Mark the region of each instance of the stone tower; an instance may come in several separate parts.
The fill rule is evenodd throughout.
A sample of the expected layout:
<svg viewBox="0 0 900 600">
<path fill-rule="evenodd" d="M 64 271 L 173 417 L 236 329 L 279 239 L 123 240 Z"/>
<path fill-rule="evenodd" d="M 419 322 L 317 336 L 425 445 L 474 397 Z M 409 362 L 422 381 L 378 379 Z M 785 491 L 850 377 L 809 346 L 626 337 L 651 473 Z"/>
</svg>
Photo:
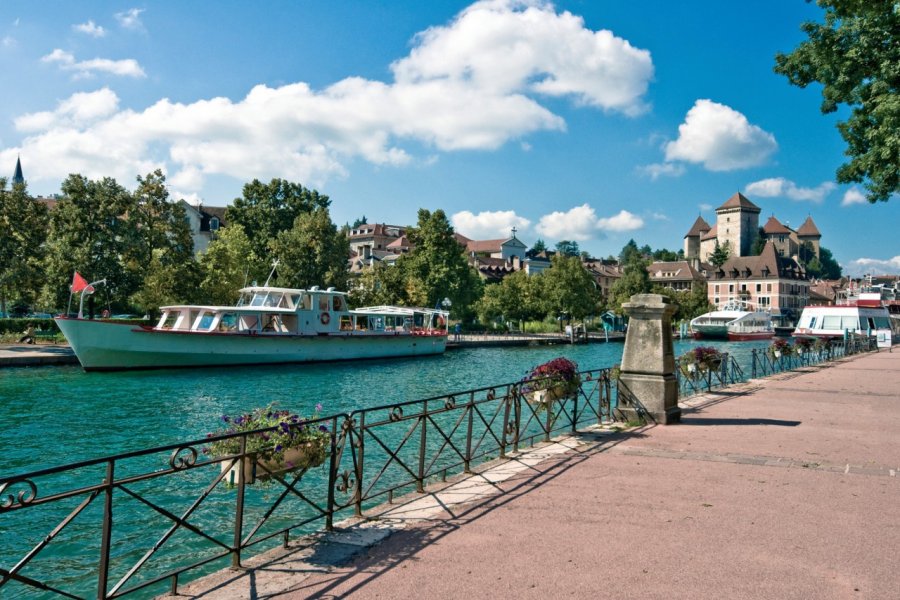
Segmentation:
<svg viewBox="0 0 900 600">
<path fill-rule="evenodd" d="M 720 246 L 727 242 L 730 247 L 732 256 L 746 256 L 750 255 L 753 244 L 758 235 L 759 225 L 759 216 L 761 209 L 740 193 L 736 193 L 716 210 L 717 218 L 717 240 Z"/>
<path fill-rule="evenodd" d="M 812 245 L 816 257 L 820 258 L 820 244 L 821 234 L 809 215 L 807 218 L 797 231 L 797 236 L 800 243 L 808 242 Z"/>
<path fill-rule="evenodd" d="M 701 216 L 700 215 L 684 238 L 684 253 L 686 259 L 701 258 L 700 249 L 700 243 L 701 239 L 711 228 Z"/>
</svg>

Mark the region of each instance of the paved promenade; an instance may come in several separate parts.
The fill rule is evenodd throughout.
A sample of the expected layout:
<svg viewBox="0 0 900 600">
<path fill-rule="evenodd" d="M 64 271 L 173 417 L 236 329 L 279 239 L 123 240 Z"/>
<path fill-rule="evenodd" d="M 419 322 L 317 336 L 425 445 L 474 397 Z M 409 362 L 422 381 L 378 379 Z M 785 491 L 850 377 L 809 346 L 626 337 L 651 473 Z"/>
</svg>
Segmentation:
<svg viewBox="0 0 900 600">
<path fill-rule="evenodd" d="M 440 490 L 397 504 L 377 518 L 257 560 L 248 572 L 225 571 L 178 590 L 184 598 L 532 598 L 839 599 L 900 598 L 900 571 L 897 567 L 900 529 L 900 353 L 880 352 L 747 384 L 689 401 L 681 425 L 645 427 L 625 433 L 592 432 L 555 443 Z"/>
<path fill-rule="evenodd" d="M 66 345 L 34 344 L 1 344 L 0 349 L 0 367 L 19 366 L 38 366 L 72 364 L 78 365 L 78 361 L 70 347 Z"/>
</svg>

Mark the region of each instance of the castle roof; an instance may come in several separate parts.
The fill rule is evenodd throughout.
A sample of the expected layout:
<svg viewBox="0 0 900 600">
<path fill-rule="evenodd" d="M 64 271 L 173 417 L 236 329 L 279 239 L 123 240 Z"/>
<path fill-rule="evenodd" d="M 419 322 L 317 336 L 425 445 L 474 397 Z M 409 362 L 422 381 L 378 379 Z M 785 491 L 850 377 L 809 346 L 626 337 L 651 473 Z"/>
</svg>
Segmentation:
<svg viewBox="0 0 900 600">
<path fill-rule="evenodd" d="M 805 271 L 794 259 L 777 255 L 774 243 L 768 242 L 759 256 L 731 257 L 714 273 L 717 280 L 742 278 L 746 279 L 767 278 L 771 277 L 793 279 L 805 279 Z"/>
<path fill-rule="evenodd" d="M 727 209 L 739 208 L 753 212 L 759 213 L 762 210 L 739 192 L 731 197 L 722 205 L 716 211 Z"/>
<path fill-rule="evenodd" d="M 701 241 L 712 239 L 717 239 L 717 225 L 713 225 L 711 229 L 707 232 L 701 236 Z"/>
<path fill-rule="evenodd" d="M 778 234 L 790 234 L 791 230 L 783 224 L 774 216 L 771 216 L 763 227 L 764 233 L 771 235 Z"/>
<path fill-rule="evenodd" d="M 684 237 L 700 237 L 704 233 L 710 231 L 710 225 L 701 217 L 703 216 L 699 216 L 689 231 Z"/>
<path fill-rule="evenodd" d="M 805 237 L 812 237 L 816 236 L 821 237 L 821 234 L 812 219 L 809 215 L 797 232 L 798 236 Z"/>
</svg>

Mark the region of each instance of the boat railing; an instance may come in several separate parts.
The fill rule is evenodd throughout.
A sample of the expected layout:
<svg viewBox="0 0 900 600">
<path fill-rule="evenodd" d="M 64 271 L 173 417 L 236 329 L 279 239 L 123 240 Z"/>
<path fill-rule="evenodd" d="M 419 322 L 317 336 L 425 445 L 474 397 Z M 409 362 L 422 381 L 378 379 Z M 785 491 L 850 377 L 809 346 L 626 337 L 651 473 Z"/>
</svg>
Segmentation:
<svg viewBox="0 0 900 600">
<path fill-rule="evenodd" d="M 321 466 L 281 473 L 271 471 L 247 445 L 251 439 L 276 429 L 203 438 L 0 478 L 0 525 L 6 533 L 0 563 L 0 598 L 28 595 L 115 598 L 137 593 L 141 598 L 176 592 L 181 581 L 229 566 L 240 569 L 248 555 L 288 544 L 293 537 L 335 528 L 340 519 L 378 512 L 419 497 L 429 485 L 461 473 L 471 473 L 486 461 L 511 458 L 511 454 L 557 435 L 611 420 L 618 393 L 610 369 L 582 370 L 578 386 L 553 403 L 536 403 L 522 381 L 331 415 L 296 425 L 322 430 L 328 451 Z M 235 439 L 239 450 L 223 457 L 208 454 L 211 441 Z"/>
</svg>

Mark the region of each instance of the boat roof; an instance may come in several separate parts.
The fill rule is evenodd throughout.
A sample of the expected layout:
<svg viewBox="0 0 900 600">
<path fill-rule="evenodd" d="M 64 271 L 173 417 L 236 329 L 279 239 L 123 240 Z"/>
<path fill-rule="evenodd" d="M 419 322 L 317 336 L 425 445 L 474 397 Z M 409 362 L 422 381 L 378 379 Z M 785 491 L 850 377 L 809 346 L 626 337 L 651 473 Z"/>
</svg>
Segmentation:
<svg viewBox="0 0 900 600">
<path fill-rule="evenodd" d="M 317 286 L 313 286 L 309 289 L 295 288 L 286 288 L 266 286 L 249 286 L 239 290 L 240 293 L 287 293 L 291 294 L 306 293 L 326 293 L 334 295 L 348 295 L 348 292 L 342 292 L 330 287 L 326 289 L 321 289 Z"/>
<path fill-rule="evenodd" d="M 349 312 L 359 314 L 369 314 L 400 315 L 410 316 L 417 313 L 444 314 L 449 314 L 446 311 L 428 308 L 414 307 L 402 307 L 386 305 L 365 307 L 350 310 Z"/>
</svg>

